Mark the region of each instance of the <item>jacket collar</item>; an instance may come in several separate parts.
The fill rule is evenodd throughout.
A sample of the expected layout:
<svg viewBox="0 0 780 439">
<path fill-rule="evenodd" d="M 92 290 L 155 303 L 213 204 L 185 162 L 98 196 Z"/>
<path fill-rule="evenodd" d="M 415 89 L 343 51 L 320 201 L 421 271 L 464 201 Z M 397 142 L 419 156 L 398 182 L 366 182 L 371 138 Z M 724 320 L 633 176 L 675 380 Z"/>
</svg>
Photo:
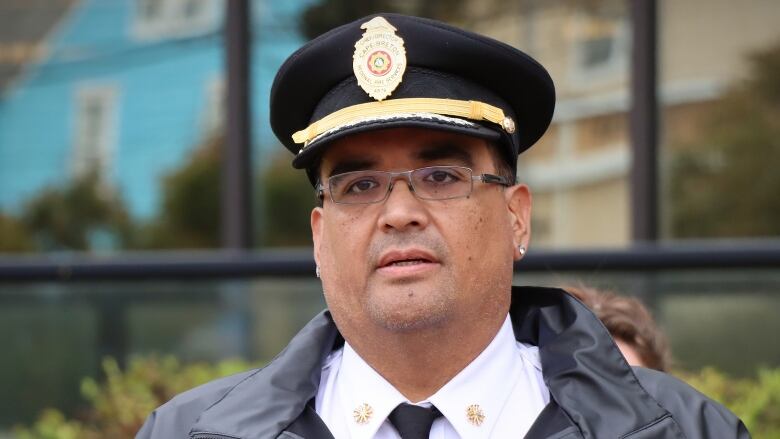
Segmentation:
<svg viewBox="0 0 780 439">
<path fill-rule="evenodd" d="M 521 289 L 513 289 L 513 299 L 510 311 L 517 340 L 539 346 L 543 376 L 551 394 L 551 398 L 581 431 L 585 437 L 619 437 L 639 429 L 669 414 L 644 390 L 604 326 L 587 307 L 561 290 L 535 287 L 525 287 Z M 544 415 L 537 418 L 537 424 L 545 422 Z"/>
<path fill-rule="evenodd" d="M 668 414 L 641 386 L 602 324 L 586 307 L 561 290 L 535 287 L 513 287 L 510 315 L 518 341 L 539 346 L 544 378 L 551 394 L 551 403 L 541 414 L 526 437 L 544 437 L 551 433 L 577 427 L 585 437 L 619 436 L 639 429 Z M 307 324 L 271 363 L 232 389 L 227 395 L 203 412 L 192 428 L 191 435 L 202 432 L 236 438 L 269 438 L 278 436 L 290 426 L 290 431 L 299 430 L 302 418 L 317 431 L 323 431 L 324 426 L 308 404 L 316 394 L 320 379 L 321 366 L 326 356 L 343 341 L 328 311 L 324 311 Z"/>
<path fill-rule="evenodd" d="M 312 320 L 295 336 L 284 350 L 265 367 L 237 385 L 221 399 L 203 412 L 191 430 L 190 436 L 206 433 L 208 437 L 223 436 L 234 438 L 275 438 L 304 412 L 308 403 L 316 394 L 320 382 L 321 366 L 325 358 L 337 344 L 343 342 L 328 311 L 323 311 Z"/>
</svg>

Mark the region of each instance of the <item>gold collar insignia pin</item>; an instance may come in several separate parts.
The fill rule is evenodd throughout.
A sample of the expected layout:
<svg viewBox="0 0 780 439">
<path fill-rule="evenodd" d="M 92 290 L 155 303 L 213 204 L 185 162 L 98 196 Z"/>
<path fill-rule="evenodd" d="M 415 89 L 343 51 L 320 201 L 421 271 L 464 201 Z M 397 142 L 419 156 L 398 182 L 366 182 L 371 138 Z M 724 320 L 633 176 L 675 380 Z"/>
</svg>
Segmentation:
<svg viewBox="0 0 780 439">
<path fill-rule="evenodd" d="M 484 412 L 481 407 L 477 404 L 471 404 L 466 409 L 466 415 L 467 419 L 472 425 L 479 426 L 484 422 L 485 416 Z"/>
<path fill-rule="evenodd" d="M 373 414 L 373 409 L 368 403 L 363 403 L 353 410 L 353 417 L 356 423 L 360 424 L 364 424 L 368 423 L 371 418 Z"/>
<path fill-rule="evenodd" d="M 382 17 L 376 17 L 360 26 L 365 31 L 361 39 L 356 42 L 353 57 L 353 70 L 359 86 L 372 98 L 381 101 L 389 96 L 401 82 L 406 66 L 406 55 L 403 39 L 394 33 L 397 29 Z"/>
</svg>

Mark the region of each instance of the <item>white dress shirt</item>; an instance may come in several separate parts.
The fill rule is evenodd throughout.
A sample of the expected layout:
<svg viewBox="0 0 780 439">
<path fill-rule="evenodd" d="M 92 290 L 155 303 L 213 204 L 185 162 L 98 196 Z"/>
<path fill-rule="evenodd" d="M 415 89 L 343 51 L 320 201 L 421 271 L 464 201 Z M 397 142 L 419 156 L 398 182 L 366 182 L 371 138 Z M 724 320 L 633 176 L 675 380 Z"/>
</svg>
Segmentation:
<svg viewBox="0 0 780 439">
<path fill-rule="evenodd" d="M 549 400 L 549 392 L 543 380 L 538 348 L 516 342 L 508 315 L 498 333 L 484 351 L 431 397 L 417 404 L 423 406 L 435 405 L 443 415 L 433 423 L 430 439 L 513 438 L 523 437 Z M 386 418 L 397 405 L 409 401 L 355 352 L 346 342 L 344 347 L 330 355 L 324 365 L 315 405 L 316 411 L 337 439 L 398 439 L 399 435 Z M 363 422 L 357 422 L 353 412 L 362 408 Z M 473 421 L 481 419 L 481 425 Z"/>
</svg>

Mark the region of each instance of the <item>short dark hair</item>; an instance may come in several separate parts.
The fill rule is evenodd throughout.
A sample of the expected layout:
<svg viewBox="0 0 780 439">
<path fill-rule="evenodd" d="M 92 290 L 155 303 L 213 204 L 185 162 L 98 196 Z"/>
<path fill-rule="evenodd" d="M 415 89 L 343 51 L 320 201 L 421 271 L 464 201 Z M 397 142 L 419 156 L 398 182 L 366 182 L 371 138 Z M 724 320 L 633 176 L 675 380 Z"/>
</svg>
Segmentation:
<svg viewBox="0 0 780 439">
<path fill-rule="evenodd" d="M 505 178 L 514 184 L 516 181 L 516 172 L 508 162 L 502 147 L 494 142 L 489 142 L 488 147 L 489 151 L 496 170 L 497 175 Z"/>
</svg>

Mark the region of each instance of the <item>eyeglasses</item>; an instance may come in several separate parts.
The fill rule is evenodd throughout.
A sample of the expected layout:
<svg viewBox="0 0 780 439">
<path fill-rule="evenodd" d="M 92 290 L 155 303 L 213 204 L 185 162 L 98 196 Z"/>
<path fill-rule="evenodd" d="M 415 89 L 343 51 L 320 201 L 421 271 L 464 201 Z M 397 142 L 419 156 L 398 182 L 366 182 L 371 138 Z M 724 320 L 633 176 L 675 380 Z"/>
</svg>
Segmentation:
<svg viewBox="0 0 780 439">
<path fill-rule="evenodd" d="M 395 181 L 399 177 L 404 177 L 407 181 L 412 192 L 417 198 L 425 200 L 445 200 L 468 197 L 473 189 L 473 181 L 510 186 L 511 182 L 507 178 L 490 174 L 483 174 L 472 176 L 473 172 L 470 168 L 457 166 L 432 166 L 407 171 L 395 172 L 368 170 L 343 173 L 332 176 L 327 179 L 328 191 L 333 202 L 340 204 L 365 204 L 380 203 L 387 199 Z M 324 196 L 324 187 L 322 183 L 318 183 L 316 187 L 317 194 L 321 200 Z"/>
</svg>

